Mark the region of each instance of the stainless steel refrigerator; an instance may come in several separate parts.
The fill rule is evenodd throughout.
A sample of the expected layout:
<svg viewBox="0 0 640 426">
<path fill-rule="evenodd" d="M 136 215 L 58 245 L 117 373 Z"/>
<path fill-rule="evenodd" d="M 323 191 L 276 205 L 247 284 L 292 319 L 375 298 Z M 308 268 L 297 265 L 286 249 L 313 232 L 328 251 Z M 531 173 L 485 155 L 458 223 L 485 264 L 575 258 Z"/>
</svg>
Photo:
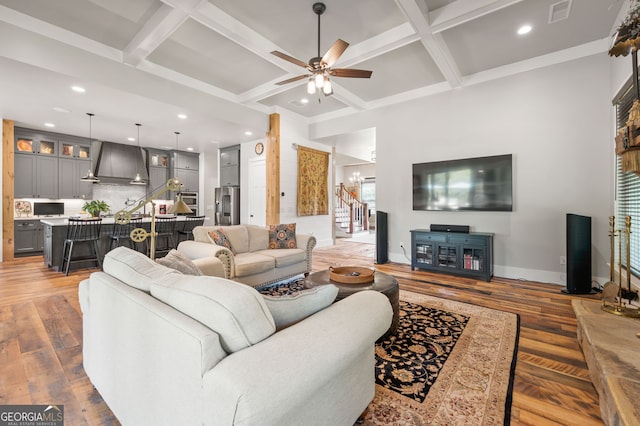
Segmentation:
<svg viewBox="0 0 640 426">
<path fill-rule="evenodd" d="M 216 207 L 215 216 L 215 225 L 223 226 L 240 224 L 240 203 L 239 192 L 240 188 L 236 186 L 227 186 L 223 187 L 215 188 L 215 203 Z"/>
</svg>

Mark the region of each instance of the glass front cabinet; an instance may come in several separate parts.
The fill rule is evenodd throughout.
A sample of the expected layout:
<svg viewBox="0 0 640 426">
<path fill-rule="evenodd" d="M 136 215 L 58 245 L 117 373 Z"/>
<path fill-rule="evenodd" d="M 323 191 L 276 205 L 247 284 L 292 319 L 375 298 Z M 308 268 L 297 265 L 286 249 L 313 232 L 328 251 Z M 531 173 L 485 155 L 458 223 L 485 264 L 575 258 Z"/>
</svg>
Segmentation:
<svg viewBox="0 0 640 426">
<path fill-rule="evenodd" d="M 493 274 L 493 266 L 492 262 L 493 252 L 493 234 L 479 233 L 467 233 L 433 232 L 426 230 L 417 229 L 411 231 L 411 250 L 412 254 L 411 263 L 412 271 L 417 268 L 426 270 L 480 278 L 486 281 L 490 281 Z"/>
</svg>

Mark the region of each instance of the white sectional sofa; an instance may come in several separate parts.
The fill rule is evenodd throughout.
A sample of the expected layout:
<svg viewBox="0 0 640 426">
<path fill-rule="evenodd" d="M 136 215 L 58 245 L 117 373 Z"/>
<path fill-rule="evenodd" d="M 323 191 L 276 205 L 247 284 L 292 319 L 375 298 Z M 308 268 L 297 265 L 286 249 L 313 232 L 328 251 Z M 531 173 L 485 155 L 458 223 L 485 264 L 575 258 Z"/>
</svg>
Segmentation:
<svg viewBox="0 0 640 426">
<path fill-rule="evenodd" d="M 275 282 L 298 275 L 311 273 L 312 267 L 312 252 L 317 240 L 311 235 L 296 233 L 296 248 L 276 249 L 269 249 L 269 228 L 252 225 L 234 225 L 232 226 L 200 226 L 193 229 L 194 240 L 181 242 L 178 246 L 178 250 L 195 262 L 202 262 L 205 258 L 217 257 L 222 262 L 225 273 L 224 277 L 236 281 L 255 287 Z M 221 228 L 228 237 L 235 254 L 227 248 L 212 243 L 208 233 Z"/>
<path fill-rule="evenodd" d="M 156 263 L 139 253 L 121 246 L 105 255 L 103 271 L 94 273 L 79 285 L 79 297 L 83 315 L 83 360 L 86 374 L 122 425 L 279 425 L 352 425 L 374 397 L 374 343 L 388 328 L 391 322 L 392 310 L 387 298 L 376 291 L 363 291 L 348 297 L 276 333 L 274 319 L 262 296 L 254 288 L 219 277 L 185 275 Z"/>
</svg>

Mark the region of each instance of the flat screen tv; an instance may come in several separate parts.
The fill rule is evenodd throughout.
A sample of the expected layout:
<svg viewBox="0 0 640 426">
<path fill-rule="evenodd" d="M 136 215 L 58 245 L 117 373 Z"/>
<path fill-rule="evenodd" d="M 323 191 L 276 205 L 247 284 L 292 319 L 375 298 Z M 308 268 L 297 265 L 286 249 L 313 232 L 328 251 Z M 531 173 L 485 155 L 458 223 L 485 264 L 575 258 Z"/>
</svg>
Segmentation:
<svg viewBox="0 0 640 426">
<path fill-rule="evenodd" d="M 512 211 L 513 206 L 512 197 L 512 154 L 503 155 L 413 164 L 413 210 L 438 211 Z"/>
</svg>

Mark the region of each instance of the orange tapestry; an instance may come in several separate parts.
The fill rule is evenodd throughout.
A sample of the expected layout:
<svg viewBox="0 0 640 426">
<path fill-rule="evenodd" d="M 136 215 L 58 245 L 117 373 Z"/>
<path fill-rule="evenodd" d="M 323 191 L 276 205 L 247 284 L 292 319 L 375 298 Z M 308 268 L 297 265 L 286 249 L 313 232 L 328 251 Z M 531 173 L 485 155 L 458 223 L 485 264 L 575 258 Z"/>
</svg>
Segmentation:
<svg viewBox="0 0 640 426">
<path fill-rule="evenodd" d="M 298 145 L 298 171 L 297 194 L 297 212 L 298 216 L 322 215 L 328 215 L 329 211 L 328 206 L 328 175 L 329 153 L 305 147 Z"/>
</svg>

